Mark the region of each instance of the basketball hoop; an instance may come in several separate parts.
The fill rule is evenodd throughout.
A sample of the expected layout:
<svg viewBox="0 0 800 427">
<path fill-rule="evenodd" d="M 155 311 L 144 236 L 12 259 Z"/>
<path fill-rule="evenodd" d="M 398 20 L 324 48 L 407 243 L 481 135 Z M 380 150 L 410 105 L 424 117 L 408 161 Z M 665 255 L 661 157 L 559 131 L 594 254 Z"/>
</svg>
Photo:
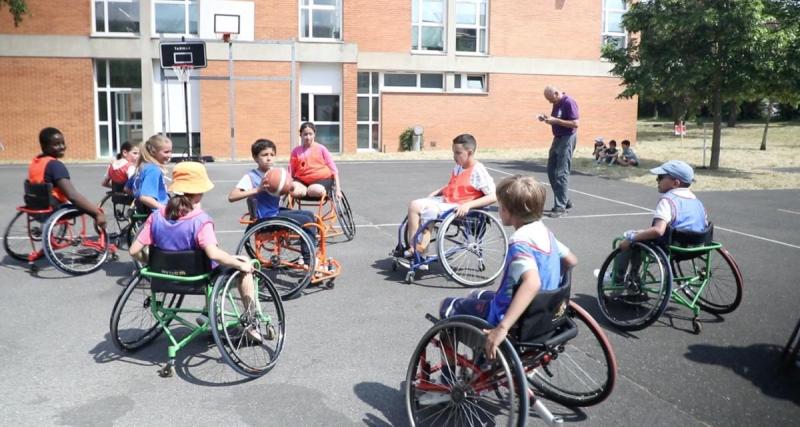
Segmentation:
<svg viewBox="0 0 800 427">
<path fill-rule="evenodd" d="M 173 72 L 175 73 L 178 79 L 182 83 L 187 83 L 190 77 L 190 73 L 194 66 L 186 64 L 181 65 L 176 65 L 172 67 Z"/>
<path fill-rule="evenodd" d="M 222 35 L 222 39 L 225 43 L 229 43 L 231 40 L 231 33 L 223 33 Z"/>
</svg>

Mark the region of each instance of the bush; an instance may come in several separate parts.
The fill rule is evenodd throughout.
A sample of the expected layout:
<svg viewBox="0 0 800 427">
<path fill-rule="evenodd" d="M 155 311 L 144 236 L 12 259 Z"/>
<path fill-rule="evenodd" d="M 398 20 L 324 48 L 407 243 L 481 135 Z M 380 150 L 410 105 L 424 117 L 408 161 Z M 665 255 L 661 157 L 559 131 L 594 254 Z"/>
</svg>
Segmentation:
<svg viewBox="0 0 800 427">
<path fill-rule="evenodd" d="M 413 128 L 408 127 L 400 134 L 399 139 L 399 151 L 413 151 L 413 134 L 414 136 Z"/>
</svg>

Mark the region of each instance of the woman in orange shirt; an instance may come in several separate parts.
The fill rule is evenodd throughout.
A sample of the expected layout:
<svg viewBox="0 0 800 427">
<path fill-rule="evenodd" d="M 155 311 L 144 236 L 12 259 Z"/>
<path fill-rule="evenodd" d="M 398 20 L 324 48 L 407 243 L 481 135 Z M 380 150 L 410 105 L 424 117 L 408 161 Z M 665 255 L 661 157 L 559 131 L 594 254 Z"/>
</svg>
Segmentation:
<svg viewBox="0 0 800 427">
<path fill-rule="evenodd" d="M 315 141 L 316 129 L 312 122 L 304 122 L 300 127 L 301 145 L 293 149 L 291 153 L 289 170 L 294 180 L 292 196 L 297 198 L 310 197 L 321 197 L 326 194 L 335 194 L 337 198 L 341 198 L 342 191 L 337 168 L 328 149 L 323 145 Z"/>
</svg>

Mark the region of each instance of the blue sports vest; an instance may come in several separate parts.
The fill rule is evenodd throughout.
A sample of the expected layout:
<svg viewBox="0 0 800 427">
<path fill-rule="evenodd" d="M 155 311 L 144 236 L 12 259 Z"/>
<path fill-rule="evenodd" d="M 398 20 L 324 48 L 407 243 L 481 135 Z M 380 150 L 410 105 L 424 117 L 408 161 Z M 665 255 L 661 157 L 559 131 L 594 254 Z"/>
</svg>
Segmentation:
<svg viewBox="0 0 800 427">
<path fill-rule="evenodd" d="M 678 230 L 696 232 L 701 232 L 705 230 L 707 225 L 705 208 L 699 199 L 693 199 L 685 198 L 675 194 L 671 190 L 663 195 L 662 199 L 670 203 L 672 210 L 672 218 L 668 225 L 673 229 Z"/>
<path fill-rule="evenodd" d="M 552 290 L 557 289 L 560 283 L 560 271 L 561 263 L 554 235 L 549 232 L 550 246 L 551 251 L 547 252 L 527 241 L 514 241 L 509 244 L 508 254 L 505 259 L 504 272 L 500 286 L 494 298 L 491 302 L 487 321 L 495 326 L 503 319 L 507 310 L 511 303 L 515 289 L 519 286 L 520 282 L 512 283 L 513 278 L 509 274 L 509 267 L 512 262 L 520 258 L 534 258 L 539 272 L 541 284 L 541 290 Z"/>
<path fill-rule="evenodd" d="M 191 218 L 172 221 L 165 218 L 163 209 L 151 214 L 153 218 L 151 225 L 151 233 L 154 245 L 161 249 L 169 251 L 176 251 L 200 249 L 197 244 L 197 235 L 201 227 L 205 224 L 214 221 L 207 213 L 203 212 Z"/>
<path fill-rule="evenodd" d="M 251 212 L 257 219 L 273 217 L 279 212 L 280 198 L 272 195 L 264 191 L 260 191 L 255 196 L 251 196 L 255 202 L 255 208 L 256 212 Z M 259 169 L 254 169 L 248 172 L 248 173 L 254 188 L 259 188 L 264 175 Z"/>
</svg>

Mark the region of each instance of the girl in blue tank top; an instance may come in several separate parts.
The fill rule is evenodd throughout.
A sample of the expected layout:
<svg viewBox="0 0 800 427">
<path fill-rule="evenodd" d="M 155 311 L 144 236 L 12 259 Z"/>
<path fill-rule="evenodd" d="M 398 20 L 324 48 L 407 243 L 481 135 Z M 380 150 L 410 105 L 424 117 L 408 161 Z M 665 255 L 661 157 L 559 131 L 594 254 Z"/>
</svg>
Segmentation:
<svg viewBox="0 0 800 427">
<path fill-rule="evenodd" d="M 130 249 L 130 255 L 144 263 L 148 263 L 143 248 L 152 245 L 167 251 L 202 250 L 212 262 L 236 269 L 244 273 L 238 287 L 244 306 L 254 311 L 257 303 L 254 298 L 253 266 L 249 258 L 238 256 L 233 256 L 218 247 L 218 243 L 214 230 L 213 219 L 203 211 L 200 203 L 204 193 L 215 187 L 208 177 L 205 167 L 199 162 L 181 162 L 174 168 L 172 183 L 169 190 L 175 194 L 167 203 L 165 208 L 160 209 L 149 216 Z M 258 342 L 262 340 L 259 332 L 254 329 L 246 329 L 252 339 Z"/>
</svg>

